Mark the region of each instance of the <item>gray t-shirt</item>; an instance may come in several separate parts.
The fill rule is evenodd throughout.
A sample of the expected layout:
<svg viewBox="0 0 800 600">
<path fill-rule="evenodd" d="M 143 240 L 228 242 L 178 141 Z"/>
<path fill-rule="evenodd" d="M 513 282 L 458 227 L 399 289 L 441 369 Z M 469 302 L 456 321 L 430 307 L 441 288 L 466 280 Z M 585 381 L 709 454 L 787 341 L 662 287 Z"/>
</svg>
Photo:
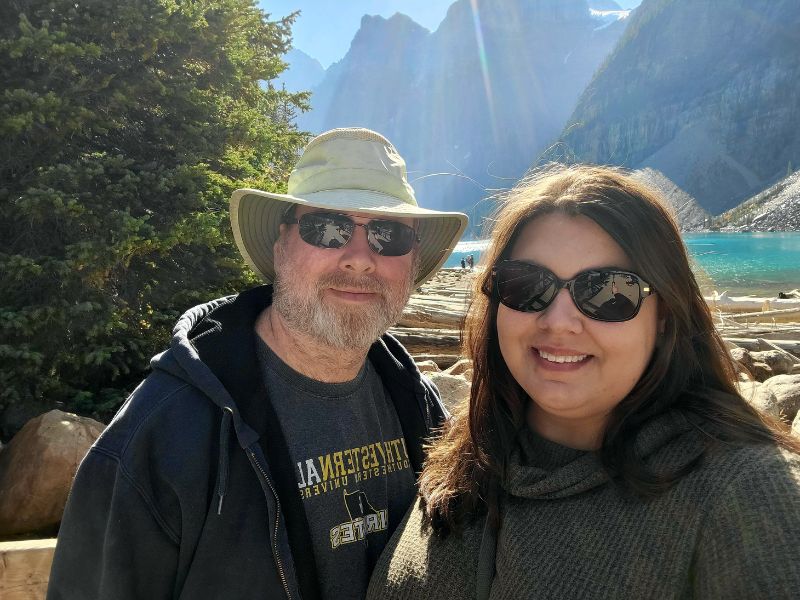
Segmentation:
<svg viewBox="0 0 800 600">
<path fill-rule="evenodd" d="M 374 566 L 393 529 L 403 517 L 415 494 L 415 481 L 398 417 L 388 393 L 369 360 L 353 380 L 342 383 L 324 383 L 308 378 L 289 367 L 261 341 L 258 352 L 267 391 L 276 413 L 291 456 L 298 489 L 308 522 L 322 597 L 328 599 L 363 598 Z"/>
</svg>

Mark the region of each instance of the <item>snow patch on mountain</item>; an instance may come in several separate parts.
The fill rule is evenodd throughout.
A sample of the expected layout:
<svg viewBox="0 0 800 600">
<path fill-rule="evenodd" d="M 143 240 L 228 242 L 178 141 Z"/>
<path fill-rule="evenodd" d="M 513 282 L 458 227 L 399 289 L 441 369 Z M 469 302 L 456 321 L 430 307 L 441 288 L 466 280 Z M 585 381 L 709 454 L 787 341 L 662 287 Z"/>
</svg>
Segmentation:
<svg viewBox="0 0 800 600">
<path fill-rule="evenodd" d="M 595 29 L 595 31 L 603 29 L 619 21 L 627 19 L 632 11 L 630 10 L 607 10 L 591 9 L 590 7 L 590 16 L 599 22 L 599 24 Z"/>
</svg>

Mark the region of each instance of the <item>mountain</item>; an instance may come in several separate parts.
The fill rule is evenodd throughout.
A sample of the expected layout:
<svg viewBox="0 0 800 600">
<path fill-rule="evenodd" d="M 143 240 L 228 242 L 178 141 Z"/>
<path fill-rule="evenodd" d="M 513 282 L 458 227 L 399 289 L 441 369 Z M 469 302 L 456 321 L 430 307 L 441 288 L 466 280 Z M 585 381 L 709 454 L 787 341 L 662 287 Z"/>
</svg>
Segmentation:
<svg viewBox="0 0 800 600">
<path fill-rule="evenodd" d="M 776 182 L 791 163 L 800 164 L 800 4 L 797 0 L 646 0 L 629 17 L 630 23 L 614 51 L 584 91 L 562 135 L 563 142 L 578 160 L 637 168 L 649 167 L 662 172 L 713 214 L 718 214 Z"/>
<path fill-rule="evenodd" d="M 294 92 L 303 91 L 308 91 L 317 86 L 323 79 L 325 75 L 325 70 L 322 66 L 319 61 L 298 49 L 292 49 L 282 58 L 288 65 L 287 69 L 281 73 L 280 77 L 275 80 L 273 84 L 277 89 L 284 85 L 288 91 Z"/>
<path fill-rule="evenodd" d="M 588 2 L 589 8 L 594 10 L 601 11 L 618 11 L 623 9 L 618 3 L 613 0 L 589 0 Z"/>
<path fill-rule="evenodd" d="M 365 16 L 346 56 L 329 68 L 322 83 L 314 90 L 311 101 L 313 110 L 297 121 L 302 128 L 317 132 L 336 126 L 365 125 L 386 134 L 406 158 L 415 189 L 424 205 L 442 209 L 460 209 L 477 216 L 492 208 L 480 201 L 495 189 L 509 187 L 526 172 L 563 128 L 579 96 L 625 29 L 625 10 L 609 23 L 608 17 L 593 16 L 586 0 L 460 0 L 452 4 L 437 30 L 433 34 L 400 13 L 389 19 Z"/>
<path fill-rule="evenodd" d="M 696 200 L 679 187 L 662 173 L 651 168 L 646 168 L 632 172 L 632 176 L 652 188 L 657 189 L 667 201 L 673 212 L 682 231 L 689 231 L 705 229 L 710 225 L 711 215 L 698 204 Z"/>
<path fill-rule="evenodd" d="M 746 231 L 800 231 L 800 171 L 789 175 L 770 188 L 721 215 L 717 221 L 723 226 Z"/>
<path fill-rule="evenodd" d="M 415 77 L 415 70 L 422 61 L 425 45 L 430 32 L 405 15 L 397 13 L 390 18 L 365 15 L 345 57 L 329 67 L 322 82 L 314 89 L 311 100 L 312 110 L 297 122 L 301 127 L 316 133 L 335 127 L 362 126 L 377 130 L 398 144 L 387 125 L 396 119 L 405 109 L 403 102 L 410 102 L 409 93 Z"/>
</svg>

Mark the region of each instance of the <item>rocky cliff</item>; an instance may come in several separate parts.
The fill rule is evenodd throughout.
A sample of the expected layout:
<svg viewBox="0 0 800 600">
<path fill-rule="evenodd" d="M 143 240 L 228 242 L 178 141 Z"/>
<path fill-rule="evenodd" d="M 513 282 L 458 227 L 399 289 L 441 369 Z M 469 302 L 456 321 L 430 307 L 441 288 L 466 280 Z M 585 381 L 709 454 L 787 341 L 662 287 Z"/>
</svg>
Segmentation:
<svg viewBox="0 0 800 600">
<path fill-rule="evenodd" d="M 789 175 L 768 189 L 721 215 L 714 221 L 717 225 L 745 231 L 800 231 L 800 171 Z"/>
<path fill-rule="evenodd" d="M 629 19 L 630 23 L 618 45 L 582 95 L 562 137 L 578 160 L 660 170 L 713 214 L 719 214 L 778 180 L 790 164 L 800 164 L 800 4 L 798 0 L 644 0 Z"/>
<path fill-rule="evenodd" d="M 655 189 L 662 195 L 672 209 L 682 231 L 697 231 L 708 227 L 711 215 L 698 204 L 696 200 L 679 187 L 662 173 L 651 168 L 645 168 L 631 173 L 635 178 Z"/>
</svg>

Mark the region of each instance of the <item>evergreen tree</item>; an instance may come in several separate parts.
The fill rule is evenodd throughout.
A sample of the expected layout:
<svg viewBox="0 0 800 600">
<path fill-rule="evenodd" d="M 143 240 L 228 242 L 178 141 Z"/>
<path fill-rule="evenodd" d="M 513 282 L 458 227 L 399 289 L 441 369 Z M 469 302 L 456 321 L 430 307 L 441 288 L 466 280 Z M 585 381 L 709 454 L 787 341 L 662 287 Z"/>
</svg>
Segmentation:
<svg viewBox="0 0 800 600">
<path fill-rule="evenodd" d="M 228 199 L 232 190 L 243 185 L 279 191 L 306 137 L 294 128 L 287 116 L 306 107 L 308 94 L 291 94 L 268 85 L 286 66 L 279 58 L 288 50 L 293 16 L 274 22 L 250 0 L 4 0 L 0 5 L 0 65 L 4 86 L 0 94 L 0 424 L 6 437 L 34 412 L 57 406 L 106 418 L 144 374 L 150 356 L 166 345 L 173 320 L 191 304 L 238 290 L 256 282 L 234 248 L 228 217 Z"/>
</svg>

